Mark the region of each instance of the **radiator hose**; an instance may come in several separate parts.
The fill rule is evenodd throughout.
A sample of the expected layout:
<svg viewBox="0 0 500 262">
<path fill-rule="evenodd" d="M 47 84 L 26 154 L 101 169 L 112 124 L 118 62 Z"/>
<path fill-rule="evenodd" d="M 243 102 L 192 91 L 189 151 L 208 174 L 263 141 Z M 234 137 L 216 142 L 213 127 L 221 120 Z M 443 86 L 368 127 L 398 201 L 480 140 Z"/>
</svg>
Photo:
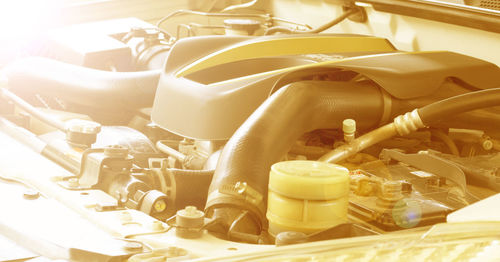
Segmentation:
<svg viewBox="0 0 500 262">
<path fill-rule="evenodd" d="M 47 58 L 37 57 L 32 57 L 17 61 L 7 66 L 4 70 L 8 80 L 9 89 L 15 92 L 38 94 L 57 97 L 76 104 L 101 108 L 138 108 L 151 106 L 156 90 L 161 70 L 157 70 L 134 72 L 112 72 L 88 68 L 62 62 Z"/>
<path fill-rule="evenodd" d="M 283 87 L 270 96 L 244 123 L 233 135 L 224 148 L 220 157 L 209 191 L 206 209 L 207 215 L 218 219 L 222 229 L 229 234 L 232 231 L 249 234 L 258 235 L 267 227 L 265 217 L 267 200 L 268 173 L 272 164 L 279 161 L 288 151 L 293 144 L 304 132 L 324 128 L 338 128 L 344 119 L 349 118 L 355 119 L 361 128 L 374 127 L 380 123 L 384 108 L 383 90 L 371 83 L 305 81 L 293 83 Z"/>
</svg>

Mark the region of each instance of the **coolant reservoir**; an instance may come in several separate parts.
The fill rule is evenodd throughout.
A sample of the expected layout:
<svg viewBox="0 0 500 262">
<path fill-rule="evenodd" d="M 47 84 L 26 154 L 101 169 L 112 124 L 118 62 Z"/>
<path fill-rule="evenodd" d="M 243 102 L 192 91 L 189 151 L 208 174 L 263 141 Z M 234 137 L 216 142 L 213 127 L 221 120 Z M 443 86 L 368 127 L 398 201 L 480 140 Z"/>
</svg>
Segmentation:
<svg viewBox="0 0 500 262">
<path fill-rule="evenodd" d="M 314 161 L 307 161 L 300 160 L 296 161 L 287 161 L 276 163 L 271 167 L 269 184 L 268 203 L 268 207 L 266 216 L 269 221 L 269 233 L 274 236 L 283 231 L 296 231 L 308 234 L 332 227 L 347 221 L 348 194 L 349 192 L 349 173 L 347 169 L 341 166 L 337 165 Z"/>
</svg>

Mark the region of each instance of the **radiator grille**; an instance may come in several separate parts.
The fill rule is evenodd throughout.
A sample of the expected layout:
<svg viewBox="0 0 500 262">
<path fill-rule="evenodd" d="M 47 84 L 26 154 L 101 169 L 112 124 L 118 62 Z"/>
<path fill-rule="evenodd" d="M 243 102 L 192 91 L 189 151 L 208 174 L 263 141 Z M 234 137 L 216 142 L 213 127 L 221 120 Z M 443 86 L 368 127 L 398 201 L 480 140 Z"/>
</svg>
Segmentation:
<svg viewBox="0 0 500 262">
<path fill-rule="evenodd" d="M 497 10 L 500 11 L 500 0 L 481 0 L 480 5 L 481 8 Z"/>
</svg>

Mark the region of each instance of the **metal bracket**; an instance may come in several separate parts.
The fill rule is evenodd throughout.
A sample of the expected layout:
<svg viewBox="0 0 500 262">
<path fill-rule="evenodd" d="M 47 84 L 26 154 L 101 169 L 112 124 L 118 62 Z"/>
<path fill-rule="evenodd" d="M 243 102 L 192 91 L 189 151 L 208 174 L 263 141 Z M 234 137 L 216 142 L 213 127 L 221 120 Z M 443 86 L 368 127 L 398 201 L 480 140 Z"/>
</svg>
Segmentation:
<svg viewBox="0 0 500 262">
<path fill-rule="evenodd" d="M 444 177 L 449 180 L 455 183 L 461 190 L 465 194 L 467 191 L 466 184 L 466 180 L 464 172 L 453 163 L 451 161 L 447 161 L 426 153 L 410 154 L 406 154 L 396 150 L 390 149 L 383 149 L 380 155 L 380 159 L 385 162 L 387 161 L 394 160 L 410 165 L 414 167 L 422 170 L 428 172 Z"/>
<path fill-rule="evenodd" d="M 443 177 L 456 184 L 459 189 L 461 190 L 462 196 L 467 202 L 471 203 L 475 202 L 479 199 L 467 191 L 467 185 L 465 173 L 453 162 L 440 158 L 425 151 L 417 154 L 406 154 L 396 150 L 390 149 L 383 149 L 380 155 L 380 159 L 383 161 L 395 160 L 401 162 L 430 173 Z"/>
<path fill-rule="evenodd" d="M 343 5 L 342 8 L 344 12 L 351 11 L 349 10 L 355 9 L 358 11 L 348 17 L 348 19 L 354 22 L 363 23 L 367 22 L 368 18 L 367 14 L 364 8 L 355 4 L 355 2 L 349 1 L 349 2 Z"/>
<path fill-rule="evenodd" d="M 106 149 L 100 148 L 98 149 L 87 149 L 82 153 L 81 170 L 79 177 L 79 183 L 81 187 L 85 187 L 90 188 L 98 183 L 104 169 L 109 167 L 111 171 L 118 173 L 128 171 L 132 168 L 133 161 L 133 157 L 128 154 L 124 156 L 119 155 L 115 156 L 106 154 Z"/>
</svg>

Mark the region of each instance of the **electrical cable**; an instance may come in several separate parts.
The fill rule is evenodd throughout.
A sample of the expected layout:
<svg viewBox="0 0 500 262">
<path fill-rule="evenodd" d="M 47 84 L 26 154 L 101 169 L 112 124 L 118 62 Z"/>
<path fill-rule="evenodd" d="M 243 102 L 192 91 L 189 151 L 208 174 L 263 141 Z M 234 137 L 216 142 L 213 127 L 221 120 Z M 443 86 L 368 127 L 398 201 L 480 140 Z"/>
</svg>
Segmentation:
<svg viewBox="0 0 500 262">
<path fill-rule="evenodd" d="M 454 141 L 446 134 L 441 130 L 437 129 L 432 129 L 431 131 L 431 135 L 435 137 L 440 139 L 442 142 L 446 144 L 452 154 L 456 156 L 460 156 L 459 151 Z"/>
<path fill-rule="evenodd" d="M 165 22 L 167 20 L 173 17 L 183 14 L 188 14 L 205 16 L 212 17 L 250 17 L 261 18 L 267 20 L 271 19 L 269 14 L 264 14 L 266 15 L 256 14 L 241 14 L 219 13 L 212 13 L 195 11 L 182 9 L 183 10 L 178 10 L 169 14 L 166 16 L 162 18 L 157 22 L 156 27 L 160 28 L 161 24 Z"/>
<path fill-rule="evenodd" d="M 349 17 L 350 16 L 360 11 L 356 8 L 352 8 L 345 12 L 341 15 L 333 20 L 327 23 L 322 25 L 315 29 L 307 30 L 303 31 L 299 30 L 286 28 L 287 27 L 277 26 L 268 28 L 265 32 L 264 35 L 269 35 L 280 32 L 283 33 L 305 34 L 314 33 L 319 33 L 324 31 L 338 24 Z"/>
</svg>

